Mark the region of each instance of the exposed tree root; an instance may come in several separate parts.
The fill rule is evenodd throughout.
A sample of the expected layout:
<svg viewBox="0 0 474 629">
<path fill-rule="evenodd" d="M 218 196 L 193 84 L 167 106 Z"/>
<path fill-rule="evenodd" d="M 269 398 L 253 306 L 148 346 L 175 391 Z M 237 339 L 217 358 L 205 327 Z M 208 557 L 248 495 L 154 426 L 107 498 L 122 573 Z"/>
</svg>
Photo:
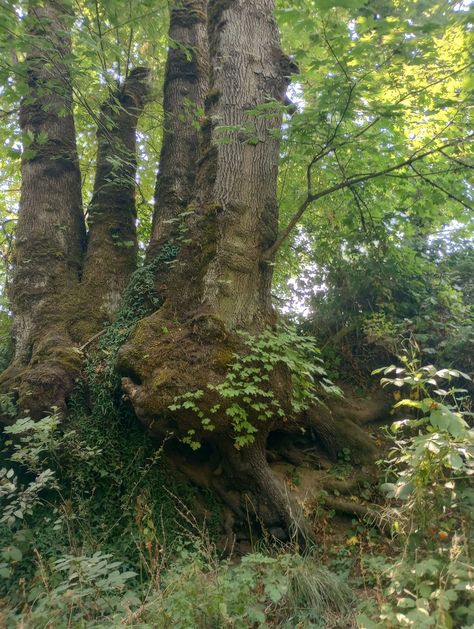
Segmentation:
<svg viewBox="0 0 474 629">
<path fill-rule="evenodd" d="M 350 449 L 352 460 L 361 463 L 370 462 L 376 454 L 377 450 L 369 435 L 353 420 L 349 410 L 346 415 L 334 413 L 328 408 L 318 406 L 308 410 L 305 419 L 305 424 L 314 434 L 315 439 L 317 439 L 330 457 L 335 460 L 340 452 L 344 449 Z M 383 412 L 385 405 L 378 409 Z"/>
<path fill-rule="evenodd" d="M 371 517 L 375 519 L 379 517 L 379 512 L 373 505 L 369 506 L 356 502 L 333 497 L 331 496 L 324 496 L 324 505 L 339 513 L 356 516 L 360 518 Z"/>
<path fill-rule="evenodd" d="M 265 439 L 263 436 L 250 445 L 237 451 L 232 442 L 205 445 L 205 461 L 198 455 L 186 454 L 184 450 L 175 446 L 173 452 L 168 452 L 179 470 L 196 485 L 213 490 L 233 513 L 238 522 L 246 524 L 258 524 L 261 530 L 282 541 L 286 541 L 290 538 L 303 546 L 310 540 L 314 540 L 314 534 L 304 517 L 301 507 L 291 494 L 272 471 L 266 460 Z"/>
<path fill-rule="evenodd" d="M 213 438 L 212 443 L 208 441 L 195 453 L 176 440 L 168 455 L 180 472 L 194 484 L 214 491 L 228 509 L 228 515 L 223 522 L 227 543 L 234 543 L 237 531 L 248 531 L 247 535 L 251 537 L 250 527 L 257 525 L 260 531 L 280 540 L 296 540 L 302 548 L 307 541 L 316 541 L 314 532 L 305 513 L 323 491 L 357 495 L 358 485 L 371 479 L 371 467 L 365 467 L 361 470 L 353 469 L 351 478 L 341 480 L 333 477 L 325 471 L 330 465 L 325 448 L 329 442 L 330 455 L 334 455 L 336 444 L 347 444 L 346 436 L 339 433 L 341 422 L 327 428 L 321 418 L 319 426 L 324 426 L 332 438 L 328 441 L 320 438 L 320 432 L 288 433 L 278 430 L 266 437 L 265 433 L 260 433 L 253 444 L 237 449 L 231 439 Z M 377 506 L 362 504 L 349 499 L 327 495 L 324 499 L 325 505 L 337 512 L 362 518 L 369 516 L 378 519 Z M 356 458 L 366 464 L 376 451 L 369 434 L 347 419 L 344 428 L 356 433 L 356 440 L 350 441 L 359 445 Z M 294 476 L 297 480 L 295 485 L 290 478 Z"/>
<path fill-rule="evenodd" d="M 260 435 L 254 443 L 240 450 L 236 450 L 232 443 L 227 443 L 223 450 L 224 456 L 223 463 L 226 477 L 231 481 L 233 487 L 239 489 L 240 499 L 240 510 L 254 515 L 258 522 L 275 537 L 286 540 L 290 537 L 302 543 L 309 539 L 314 539 L 314 535 L 304 517 L 302 510 L 296 502 L 277 480 L 267 462 L 265 453 L 266 439 L 264 435 Z"/>
</svg>

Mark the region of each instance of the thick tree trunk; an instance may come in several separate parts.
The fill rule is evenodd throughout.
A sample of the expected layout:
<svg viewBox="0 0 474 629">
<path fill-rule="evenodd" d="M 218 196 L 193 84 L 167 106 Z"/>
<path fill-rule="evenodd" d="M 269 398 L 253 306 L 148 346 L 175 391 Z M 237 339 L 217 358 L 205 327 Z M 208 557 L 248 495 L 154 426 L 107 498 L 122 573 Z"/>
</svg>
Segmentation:
<svg viewBox="0 0 474 629">
<path fill-rule="evenodd" d="M 169 36 L 171 42 L 165 70 L 164 91 L 164 120 L 163 139 L 155 192 L 155 206 L 152 225 L 152 232 L 147 254 L 147 262 L 152 262 L 159 257 L 161 261 L 156 261 L 156 286 L 160 295 L 164 298 L 172 261 L 176 256 L 186 223 L 186 212 L 193 193 L 200 151 L 200 118 L 203 114 L 209 83 L 209 56 L 207 30 L 207 0 L 180 0 L 171 8 Z"/>
<path fill-rule="evenodd" d="M 204 147 L 196 182 L 196 193 L 189 209 L 192 214 L 186 234 L 187 245 L 182 247 L 174 272 L 166 303 L 157 313 L 139 323 L 135 333 L 121 353 L 121 367 L 142 380 L 162 372 L 163 382 L 177 378 L 162 402 L 151 405 L 155 416 L 166 411 L 175 394 L 189 390 L 189 381 L 183 373 L 182 343 L 196 345 L 194 364 L 201 354 L 210 383 L 214 380 L 208 372 L 214 369 L 210 355 L 229 346 L 227 337 L 240 329 L 260 329 L 275 319 L 271 304 L 271 265 L 261 264 L 261 255 L 276 237 L 277 225 L 276 184 L 281 113 L 277 110 L 285 95 L 288 63 L 280 51 L 278 33 L 272 14 L 273 4 L 270 0 L 253 2 L 210 2 L 209 30 L 211 45 L 212 81 L 206 111 Z M 274 100 L 276 111 L 271 115 L 254 115 L 255 108 Z M 171 375 L 168 357 L 175 352 L 181 359 Z M 147 352 L 142 365 L 138 364 L 142 343 L 154 351 Z M 164 335 L 161 331 L 162 321 L 168 321 L 174 333 Z M 162 342 L 167 352 L 162 361 L 157 347 Z M 197 377 L 194 388 L 202 381 L 193 367 L 192 377 Z M 184 390 L 179 381 L 186 379 Z"/>
<path fill-rule="evenodd" d="M 210 437 L 193 412 L 169 410 L 177 396 L 192 391 L 204 391 L 199 405 L 209 410 L 216 402 L 216 396 L 207 386 L 222 381 L 233 352 L 240 348 L 239 329 L 257 332 L 277 319 L 271 304 L 271 266 L 261 262 L 262 253 L 271 246 L 277 234 L 276 184 L 282 104 L 288 83 L 289 63 L 280 50 L 278 30 L 273 19 L 273 0 L 223 2 L 211 0 L 209 8 L 211 83 L 206 105 L 203 146 L 184 244 L 174 268 L 164 305 L 157 313 L 141 321 L 119 354 L 119 367 L 123 375 L 123 386 L 138 416 L 151 432 L 161 436 L 170 432 L 182 437 L 192 430 L 198 439 L 206 440 Z M 272 422 L 261 426 L 255 442 L 238 452 L 227 447 L 234 437 L 229 418 L 223 413 L 216 420 L 212 440 L 226 462 L 230 485 L 237 489 L 248 486 L 259 520 L 272 528 L 288 529 L 291 518 L 290 508 L 268 467 L 264 456 L 266 437 Z"/>
<path fill-rule="evenodd" d="M 365 449 L 366 436 L 342 418 L 310 411 L 305 418 L 295 418 L 289 402 L 291 379 L 284 369 L 275 368 L 270 385 L 287 415 L 284 427 L 278 415 L 263 422 L 250 404 L 248 421 L 256 430 L 253 441 L 240 448 L 235 446 L 238 431 L 214 387 L 222 382 L 235 355 L 246 350 L 240 331 L 257 334 L 278 320 L 271 302 L 272 261 L 264 255 L 277 239 L 278 217 L 276 187 L 282 107 L 292 65 L 282 53 L 273 12 L 275 0 L 209 0 L 181 0 L 171 13 L 170 36 L 179 46 L 170 50 L 165 79 L 165 130 L 157 183 L 152 237 L 146 259 L 156 270 L 156 285 L 165 301 L 158 311 L 139 322 L 117 357 L 123 385 L 137 415 L 149 432 L 161 438 L 168 435 L 201 441 L 211 450 L 220 470 L 212 485 L 241 519 L 251 515 L 276 537 L 285 538 L 294 531 L 302 539 L 311 534 L 300 512 L 268 466 L 265 454 L 270 431 L 298 429 L 297 420 L 314 433 L 333 456 L 343 442 L 340 435 L 351 433 L 353 448 Z M 82 363 L 78 348 L 114 316 L 122 292 L 136 264 L 134 182 L 136 170 L 135 131 L 147 91 L 147 71 L 134 70 L 121 88 L 103 105 L 98 136 L 97 172 L 90 210 L 87 252 L 73 120 L 71 79 L 62 58 L 71 51 L 64 21 L 67 5 L 59 0 L 46 0 L 44 7 L 33 9 L 48 24 L 34 28 L 34 44 L 28 58 L 30 94 L 22 105 L 21 124 L 33 139 L 34 153 L 25 153 L 16 264 L 12 295 L 17 345 L 14 364 L 2 375 L 0 385 L 18 389 L 20 408 L 38 417 L 54 404 L 64 410 Z M 200 415 L 193 406 L 179 404 L 179 397 L 191 393 L 198 393 Z M 201 129 L 196 128 L 195 114 L 206 103 Z M 200 419 L 212 414 L 212 430 Z M 170 265 L 170 251 L 179 251 L 175 264 Z"/>
<path fill-rule="evenodd" d="M 63 406 L 64 397 L 71 389 L 80 365 L 80 358 L 72 348 L 63 312 L 64 304 L 76 289 L 80 274 L 85 242 L 85 228 L 81 204 L 81 185 L 72 108 L 72 92 L 70 70 L 64 59 L 71 54 L 71 43 L 66 22 L 69 16 L 70 3 L 60 0 L 50 0 L 41 6 L 34 2 L 29 10 L 30 28 L 28 35 L 31 46 L 27 56 L 27 81 L 29 90 L 20 107 L 20 127 L 28 142 L 24 144 L 22 163 L 22 186 L 15 249 L 15 271 L 12 283 L 11 300 L 14 319 L 15 354 L 13 363 L 1 378 L 2 390 L 17 389 L 20 409 L 28 409 L 35 415 L 53 405 Z"/>
<path fill-rule="evenodd" d="M 289 63 L 280 50 L 278 32 L 272 14 L 272 3 L 258 1 L 243 3 L 209 2 L 209 32 L 211 48 L 212 75 L 204 125 L 204 147 L 196 184 L 196 192 L 191 208 L 194 213 L 187 236 L 192 242 L 179 258 L 172 299 L 185 312 L 197 309 L 219 319 L 228 330 L 256 328 L 266 325 L 273 316 L 270 292 L 272 265 L 261 263 L 262 252 L 276 239 L 278 223 L 276 188 L 281 108 L 288 82 Z M 273 113 L 267 109 L 259 114 L 257 108 L 271 103 L 275 104 Z"/>
<path fill-rule="evenodd" d="M 111 320 L 119 307 L 122 295 L 137 264 L 138 243 L 136 230 L 135 183 L 137 165 L 136 150 L 136 131 L 138 119 L 142 112 L 149 92 L 149 72 L 147 68 L 138 67 L 132 70 L 127 78 L 102 106 L 97 135 L 98 147 L 97 162 L 93 196 L 88 211 L 88 243 L 79 300 L 84 309 L 77 312 L 76 334 L 81 338 L 101 329 Z"/>
<path fill-rule="evenodd" d="M 257 333 L 278 320 L 271 302 L 272 264 L 262 259 L 277 237 L 278 219 L 276 185 L 281 115 L 291 64 L 281 51 L 271 0 L 237 0 L 230 2 L 211 0 L 209 4 L 209 24 L 211 79 L 204 120 L 202 150 L 183 243 L 166 291 L 166 301 L 156 313 L 140 321 L 119 354 L 118 366 L 123 376 L 122 384 L 139 418 L 149 431 L 159 437 L 170 434 L 206 443 L 219 463 L 220 474 L 210 484 L 241 519 L 251 515 L 278 538 L 296 532 L 301 541 L 312 534 L 298 509 L 272 473 L 265 456 L 267 437 L 271 431 L 281 427 L 281 418 L 275 417 L 266 422 L 250 415 L 248 419 L 257 431 L 253 442 L 241 448 L 235 446 L 236 433 L 222 401 L 211 386 L 222 382 L 235 353 L 243 350 L 239 330 Z M 340 427 L 329 414 L 323 421 L 315 411 L 302 419 L 320 438 L 333 454 L 341 433 L 347 432 L 347 425 Z M 292 413 L 288 403 L 291 382 L 284 371 L 274 374 L 273 389 L 291 418 Z M 194 406 L 178 404 L 181 395 L 198 392 L 199 402 Z M 196 411 L 196 406 L 203 417 L 212 416 L 212 433 Z M 351 424 L 362 452 L 364 439 L 355 425 Z M 221 412 L 217 414 L 210 409 L 221 403 Z M 284 426 L 289 430 L 292 423 L 290 419 Z"/>
<path fill-rule="evenodd" d="M 71 57 L 71 41 L 68 35 L 68 20 L 73 18 L 70 3 L 62 0 L 47 0 L 42 6 L 32 3 L 29 14 L 31 48 L 27 56 L 27 74 L 28 92 L 20 107 L 20 126 L 27 139 L 22 161 L 22 186 L 15 249 L 15 269 L 11 290 L 11 298 L 14 321 L 15 355 L 11 365 L 0 377 L 0 390 L 16 395 L 20 413 L 28 413 L 36 419 L 55 407 L 65 413 L 67 400 L 82 369 L 82 356 L 78 346 L 99 330 L 113 314 L 130 275 L 135 268 L 137 247 L 135 225 L 136 124 L 148 92 L 148 70 L 136 68 L 102 107 L 98 137 L 99 144 L 94 196 L 91 205 L 87 252 L 85 223 L 82 210 L 80 174 L 72 109 L 73 96 L 70 69 L 64 60 Z"/>
</svg>

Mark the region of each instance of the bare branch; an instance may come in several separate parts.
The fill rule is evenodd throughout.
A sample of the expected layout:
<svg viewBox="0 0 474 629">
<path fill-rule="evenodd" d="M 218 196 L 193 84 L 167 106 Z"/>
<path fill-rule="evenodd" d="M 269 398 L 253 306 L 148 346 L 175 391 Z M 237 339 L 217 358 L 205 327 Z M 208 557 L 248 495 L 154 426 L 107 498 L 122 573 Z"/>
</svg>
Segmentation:
<svg viewBox="0 0 474 629">
<path fill-rule="evenodd" d="M 464 168 L 474 170 L 474 164 L 470 164 L 460 159 L 450 155 L 441 150 L 440 153 L 448 159 L 458 164 Z"/>
</svg>

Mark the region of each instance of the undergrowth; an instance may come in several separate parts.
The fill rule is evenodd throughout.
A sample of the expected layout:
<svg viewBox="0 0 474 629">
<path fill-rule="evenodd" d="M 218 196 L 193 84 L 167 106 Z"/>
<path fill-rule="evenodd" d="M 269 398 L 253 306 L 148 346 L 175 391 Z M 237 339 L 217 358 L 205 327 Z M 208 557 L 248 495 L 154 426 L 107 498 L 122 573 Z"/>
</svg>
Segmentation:
<svg viewBox="0 0 474 629">
<path fill-rule="evenodd" d="M 111 627 L 122 625 L 165 628 L 278 626 L 283 627 L 329 627 L 346 626 L 353 614 L 353 596 L 350 588 L 320 564 L 318 556 L 301 556 L 291 547 L 271 548 L 249 554 L 237 563 L 230 552 L 223 554 L 217 551 L 212 527 L 195 516 L 196 508 L 188 488 L 174 483 L 157 464 L 161 451 L 150 457 L 145 436 L 127 431 L 103 432 L 104 427 L 81 421 L 62 431 L 59 417 L 54 414 L 36 423 L 25 417 L 6 430 L 8 438 L 3 456 L 6 466 L 0 471 L 1 531 L 0 593 L 4 598 L 3 618 L 0 604 L 0 622 L 7 627 Z"/>
<path fill-rule="evenodd" d="M 382 514 L 380 524 L 391 531 L 393 543 L 390 556 L 373 554 L 361 558 L 365 580 L 372 580 L 378 600 L 367 604 L 364 614 L 359 617 L 359 626 L 369 629 L 404 627 L 449 629 L 474 626 L 473 581 L 474 577 L 472 516 L 474 505 L 474 431 L 472 427 L 472 402 L 466 390 L 458 385 L 463 381 L 470 381 L 469 376 L 455 369 L 438 369 L 433 365 L 422 365 L 417 354 L 402 355 L 401 366 L 392 365 L 376 372 L 383 372 L 382 384 L 405 391 L 405 395 L 398 393 L 396 408 L 407 409 L 412 412 L 392 425 L 393 446 L 387 457 L 379 462 L 388 481 L 381 485 L 389 501 Z"/>
<path fill-rule="evenodd" d="M 377 518 L 354 523 L 341 547 L 326 533 L 322 546 L 303 555 L 294 546 L 261 546 L 238 558 L 230 547 L 218 552 L 217 538 L 221 532 L 221 506 L 214 496 L 197 490 L 173 475 L 163 453 L 138 424 L 121 396 L 113 366 L 116 353 L 135 323 L 157 304 L 153 291 L 153 274 L 146 266 L 137 273 L 115 323 L 105 331 L 87 361 L 84 382 L 79 383 L 70 405 L 70 416 L 64 425 L 56 412 L 36 422 L 24 417 L 4 431 L 0 470 L 0 627 L 109 627 L 126 626 L 188 629 L 265 627 L 329 629 L 339 627 L 375 629 L 404 627 L 449 629 L 474 626 L 472 543 L 474 448 L 471 401 L 459 383 L 469 377 L 457 370 L 421 364 L 417 355 L 402 356 L 401 364 L 383 368 L 382 384 L 396 390 L 397 407 L 408 413 L 386 433 L 393 446 L 379 461 L 386 501 Z M 331 526 L 329 513 L 323 529 Z M 347 466 L 347 456 L 338 462 Z"/>
<path fill-rule="evenodd" d="M 221 555 L 214 544 L 221 525 L 220 505 L 213 495 L 196 490 L 174 478 L 163 458 L 163 446 L 159 450 L 137 423 L 121 395 L 114 369 L 115 355 L 137 320 L 158 304 L 153 294 L 153 272 L 146 266 L 136 274 L 116 321 L 104 332 L 86 362 L 84 383 L 78 383 L 66 425 L 55 412 L 39 421 L 23 418 L 5 430 L 0 477 L 0 499 L 3 509 L 0 521 L 0 624 L 10 627 L 111 627 L 123 624 L 148 627 L 192 627 L 305 626 L 320 627 L 339 626 L 353 614 L 352 591 L 313 556 L 302 557 L 291 547 L 252 553 L 236 563 L 229 547 Z"/>
</svg>

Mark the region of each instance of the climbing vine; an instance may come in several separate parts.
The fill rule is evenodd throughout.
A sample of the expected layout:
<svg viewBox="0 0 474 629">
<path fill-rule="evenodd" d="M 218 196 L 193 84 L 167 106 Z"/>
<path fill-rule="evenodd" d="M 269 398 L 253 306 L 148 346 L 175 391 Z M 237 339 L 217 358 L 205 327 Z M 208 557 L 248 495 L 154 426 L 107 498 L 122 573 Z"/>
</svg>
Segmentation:
<svg viewBox="0 0 474 629">
<path fill-rule="evenodd" d="M 105 329 L 93 351 L 88 356 L 85 365 L 85 372 L 87 384 L 92 399 L 94 410 L 101 415 L 111 411 L 116 403 L 116 395 L 119 390 L 119 377 L 115 370 L 115 360 L 119 349 L 127 339 L 136 323 L 161 305 L 162 299 L 155 289 L 155 277 L 157 268 L 164 264 L 172 264 L 178 253 L 178 245 L 166 244 L 162 248 L 160 254 L 154 258 L 152 262 L 141 267 L 134 272 L 124 294 L 120 309 L 114 321 Z"/>
<path fill-rule="evenodd" d="M 275 417 L 286 419 L 294 418 L 314 403 L 322 403 L 320 392 L 331 395 L 342 395 L 341 390 L 328 378 L 314 338 L 300 335 L 295 329 L 283 322 L 273 328 L 267 328 L 260 334 L 255 336 L 245 332 L 240 333 L 245 350 L 242 354 L 235 353 L 224 380 L 218 385 L 208 384 L 207 389 L 218 394 L 218 401 L 207 413 L 199 404 L 205 392 L 198 390 L 179 395 L 170 407 L 171 411 L 184 410 L 193 411 L 203 430 L 212 431 L 216 428 L 213 420 L 222 412 L 231 419 L 234 435 L 234 444 L 238 448 L 254 442 L 254 435 L 258 430 L 254 421 L 268 421 Z M 279 371 L 290 376 L 292 386 L 289 398 L 289 408 L 284 408 L 275 390 L 274 379 Z M 194 449 L 200 448 L 200 443 L 195 438 L 196 430 L 191 429 L 183 440 Z"/>
</svg>

